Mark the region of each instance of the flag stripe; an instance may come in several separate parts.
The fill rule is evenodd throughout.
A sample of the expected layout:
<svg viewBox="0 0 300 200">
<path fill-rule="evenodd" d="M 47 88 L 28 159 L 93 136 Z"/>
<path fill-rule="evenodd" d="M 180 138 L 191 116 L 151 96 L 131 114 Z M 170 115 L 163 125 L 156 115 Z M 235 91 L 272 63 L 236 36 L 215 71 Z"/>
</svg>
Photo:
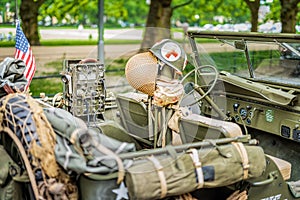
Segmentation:
<svg viewBox="0 0 300 200">
<path fill-rule="evenodd" d="M 25 78 L 26 76 L 27 81 L 27 85 L 25 86 L 25 90 L 27 90 L 30 84 L 36 70 L 35 58 L 34 57 L 32 53 L 32 50 L 28 41 L 21 29 L 19 23 L 17 23 L 16 36 L 16 43 L 15 48 L 16 46 L 15 55 L 15 59 L 19 59 L 23 60 L 26 66 L 24 73 Z"/>
</svg>

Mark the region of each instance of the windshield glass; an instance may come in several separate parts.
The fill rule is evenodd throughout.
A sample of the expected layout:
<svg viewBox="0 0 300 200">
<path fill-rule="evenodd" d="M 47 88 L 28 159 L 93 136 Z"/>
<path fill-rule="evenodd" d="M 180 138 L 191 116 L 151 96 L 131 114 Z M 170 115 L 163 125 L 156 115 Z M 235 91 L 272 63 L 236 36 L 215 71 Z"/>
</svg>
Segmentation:
<svg viewBox="0 0 300 200">
<path fill-rule="evenodd" d="M 227 39 L 225 38 L 219 39 L 216 37 L 203 39 L 199 37 L 189 41 L 191 42 L 195 42 L 199 56 L 200 64 L 203 65 L 209 64 L 215 66 L 220 71 L 226 71 L 236 75 L 255 80 L 277 83 L 278 84 L 284 84 L 300 86 L 299 76 L 300 78 L 300 43 L 279 42 L 274 39 L 267 42 L 263 41 L 249 40 L 250 39 L 244 40 L 240 38 L 236 39 L 232 38 Z"/>
</svg>

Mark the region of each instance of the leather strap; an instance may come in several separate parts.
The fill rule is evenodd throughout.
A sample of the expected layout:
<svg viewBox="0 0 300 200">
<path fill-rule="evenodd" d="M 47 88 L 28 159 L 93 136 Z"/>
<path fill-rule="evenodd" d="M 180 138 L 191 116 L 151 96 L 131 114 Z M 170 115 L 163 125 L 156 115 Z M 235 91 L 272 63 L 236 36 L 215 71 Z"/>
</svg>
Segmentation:
<svg viewBox="0 0 300 200">
<path fill-rule="evenodd" d="M 158 160 L 153 156 L 148 157 L 148 159 L 153 163 L 158 175 L 159 179 L 160 179 L 161 189 L 161 198 L 164 198 L 167 194 L 167 185 L 165 176 L 163 170 L 163 168 L 160 163 L 159 160 Z"/>
<path fill-rule="evenodd" d="M 7 84 L 5 84 L 4 83 L 3 88 L 7 93 L 7 94 L 14 93 L 16 92 Z"/>
</svg>

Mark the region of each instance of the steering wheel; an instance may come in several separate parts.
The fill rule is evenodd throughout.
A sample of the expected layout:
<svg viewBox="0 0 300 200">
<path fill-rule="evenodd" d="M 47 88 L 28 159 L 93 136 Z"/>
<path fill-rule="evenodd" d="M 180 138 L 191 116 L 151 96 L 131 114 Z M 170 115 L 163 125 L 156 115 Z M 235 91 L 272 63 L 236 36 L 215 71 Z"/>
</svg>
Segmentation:
<svg viewBox="0 0 300 200">
<path fill-rule="evenodd" d="M 218 72 L 216 68 L 214 66 L 210 65 L 202 65 L 200 66 L 195 68 L 189 72 L 181 79 L 180 83 L 183 85 L 184 81 L 188 81 L 184 86 L 185 93 L 183 97 L 181 99 L 179 103 L 180 104 L 186 99 L 192 95 L 193 95 L 193 100 L 188 99 L 188 103 L 185 103 L 184 106 L 191 106 L 197 103 L 207 96 L 213 89 L 215 86 L 217 82 L 218 78 Z M 213 75 L 213 80 L 208 82 L 210 83 L 208 84 L 202 84 L 201 81 L 205 83 L 205 79 L 203 79 L 203 77 L 208 75 Z M 205 93 L 205 91 L 201 88 L 208 88 Z M 189 81 L 189 79 L 194 79 L 193 81 Z M 200 82 L 198 85 L 199 80 Z M 194 75 L 194 77 L 191 76 Z"/>
</svg>

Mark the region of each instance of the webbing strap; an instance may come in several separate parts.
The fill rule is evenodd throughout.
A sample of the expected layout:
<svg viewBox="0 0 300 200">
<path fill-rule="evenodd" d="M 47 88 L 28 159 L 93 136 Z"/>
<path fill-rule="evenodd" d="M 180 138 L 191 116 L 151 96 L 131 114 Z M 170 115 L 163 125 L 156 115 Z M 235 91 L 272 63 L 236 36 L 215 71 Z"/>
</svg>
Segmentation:
<svg viewBox="0 0 300 200">
<path fill-rule="evenodd" d="M 118 167 L 118 176 L 117 183 L 119 184 L 123 181 L 125 174 L 124 166 L 122 161 L 115 152 L 112 151 L 103 145 L 94 141 L 95 140 L 91 140 L 92 144 L 96 148 L 101 152 L 102 152 L 107 155 L 111 156 L 116 160 Z"/>
<path fill-rule="evenodd" d="M 204 185 L 204 178 L 202 169 L 202 165 L 199 159 L 198 151 L 195 149 L 189 149 L 189 151 L 188 152 L 192 159 L 194 164 L 194 166 L 196 170 L 197 179 L 198 183 L 198 187 L 197 187 L 198 189 L 203 187 Z"/>
<path fill-rule="evenodd" d="M 76 142 L 77 141 L 79 136 L 81 135 L 79 134 L 83 131 L 87 131 L 79 128 L 78 128 L 76 129 L 71 133 L 70 137 L 70 141 L 75 147 L 77 145 Z"/>
<path fill-rule="evenodd" d="M 162 165 L 160 164 L 159 160 L 158 160 L 153 156 L 149 156 L 148 159 L 153 163 L 158 175 L 159 179 L 160 179 L 161 189 L 161 198 L 164 198 L 167 194 L 167 186 L 166 179 L 164 174 Z"/>
<path fill-rule="evenodd" d="M 76 129 L 72 132 L 70 136 L 70 140 L 69 140 L 73 145 L 74 148 L 77 152 L 78 153 L 82 156 L 84 156 L 83 150 L 81 148 L 79 143 L 78 145 L 78 141 L 81 135 L 86 133 L 87 130 L 82 128 L 78 128 Z M 68 148 L 67 145 L 66 147 Z"/>
<path fill-rule="evenodd" d="M 243 170 L 243 178 L 244 180 L 248 178 L 249 168 L 249 160 L 246 149 L 245 148 L 243 144 L 239 142 L 232 142 L 233 145 L 237 150 L 240 155 L 242 160 Z"/>
<path fill-rule="evenodd" d="M 69 166 L 70 159 L 72 156 L 72 151 L 69 145 L 68 144 L 67 140 L 64 138 L 63 139 L 64 147 L 66 147 L 66 152 L 64 157 L 65 159 L 63 166 L 64 169 L 68 169 L 68 164 Z"/>
<path fill-rule="evenodd" d="M 161 141 L 161 146 L 164 147 L 166 146 L 166 138 L 167 126 L 166 122 L 169 120 L 166 120 L 166 108 L 164 107 L 162 107 L 162 114 L 161 112 L 162 116 L 162 126 Z"/>
<path fill-rule="evenodd" d="M 149 140 L 153 140 L 154 133 L 153 126 L 153 118 L 155 118 L 151 115 L 153 115 L 151 110 L 152 108 L 152 100 L 153 99 L 149 98 L 148 103 L 148 128 L 149 134 L 148 132 L 149 138 Z"/>
</svg>

